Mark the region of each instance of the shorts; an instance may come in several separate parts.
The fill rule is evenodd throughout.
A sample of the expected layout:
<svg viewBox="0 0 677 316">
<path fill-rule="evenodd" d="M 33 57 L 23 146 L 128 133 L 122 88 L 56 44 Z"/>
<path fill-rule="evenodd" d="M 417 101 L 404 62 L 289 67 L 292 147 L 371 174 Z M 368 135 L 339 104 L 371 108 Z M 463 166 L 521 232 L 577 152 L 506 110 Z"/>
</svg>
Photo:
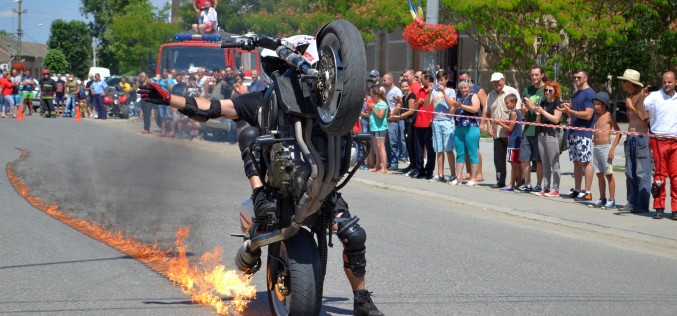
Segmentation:
<svg viewBox="0 0 677 316">
<path fill-rule="evenodd" d="M 33 93 L 30 91 L 23 91 L 22 94 L 22 98 L 25 99 L 32 99 L 33 97 Z"/>
<path fill-rule="evenodd" d="M 605 144 L 601 145 L 595 145 L 593 149 L 593 163 L 594 173 L 604 173 L 605 175 L 609 175 L 613 174 L 612 161 L 608 159 L 608 155 L 611 148 L 611 144 Z"/>
<path fill-rule="evenodd" d="M 521 162 L 520 158 L 520 154 L 521 150 L 516 148 L 508 148 L 507 153 L 507 161 L 511 163 L 519 163 Z"/>
<path fill-rule="evenodd" d="M 454 150 L 454 126 L 451 121 L 447 120 L 443 120 L 441 121 L 433 121 L 432 126 L 433 148 L 435 153 L 446 152 L 450 152 Z"/>
<path fill-rule="evenodd" d="M 160 120 L 164 121 L 168 121 L 173 120 L 173 114 L 170 107 L 162 105 L 158 107 L 158 113 Z"/>
<path fill-rule="evenodd" d="M 373 138 L 380 139 L 384 139 L 387 135 L 387 130 L 383 130 L 385 131 L 373 132 L 371 133 Z"/>
<path fill-rule="evenodd" d="M 592 138 L 583 136 L 575 135 L 568 135 L 567 138 L 569 157 L 570 161 L 579 162 L 592 162 Z"/>
<path fill-rule="evenodd" d="M 257 93 L 249 93 L 230 99 L 233 103 L 238 119 L 233 120 L 237 122 L 242 120 L 246 122 L 251 126 L 258 127 L 258 122 L 257 117 L 258 107 L 262 97 L 261 93 L 255 92 Z"/>
<path fill-rule="evenodd" d="M 215 31 L 212 23 L 207 23 L 209 24 L 204 24 L 205 32 L 210 33 L 214 31 Z"/>
<path fill-rule="evenodd" d="M 56 104 L 60 103 L 64 103 L 65 99 L 64 95 L 56 95 L 55 93 L 54 99 L 54 103 Z"/>
<path fill-rule="evenodd" d="M 538 146 L 538 136 L 524 136 L 521 138 L 520 149 L 520 154 L 519 159 L 524 162 L 529 161 L 541 162 Z"/>
</svg>

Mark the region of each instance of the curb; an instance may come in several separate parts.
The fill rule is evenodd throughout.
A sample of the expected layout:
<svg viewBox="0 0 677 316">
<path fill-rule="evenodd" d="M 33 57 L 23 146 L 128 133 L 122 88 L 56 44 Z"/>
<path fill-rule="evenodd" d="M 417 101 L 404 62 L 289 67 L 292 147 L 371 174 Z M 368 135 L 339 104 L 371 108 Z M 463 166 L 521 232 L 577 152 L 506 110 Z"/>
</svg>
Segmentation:
<svg viewBox="0 0 677 316">
<path fill-rule="evenodd" d="M 525 219 L 543 222 L 583 231 L 588 233 L 601 234 L 618 237 L 633 243 L 639 244 L 643 247 L 648 244 L 661 249 L 663 251 L 668 250 L 677 251 L 677 240 L 669 238 L 628 230 L 584 222 L 571 220 L 523 211 L 510 207 L 494 204 L 476 201 L 438 193 L 426 191 L 419 189 L 384 183 L 356 177 L 351 180 L 362 184 L 384 189 L 393 190 L 399 192 L 413 194 L 426 197 L 432 197 L 452 202 L 480 208 L 500 213 Z M 677 254 L 665 253 L 661 255 L 677 258 Z"/>
</svg>

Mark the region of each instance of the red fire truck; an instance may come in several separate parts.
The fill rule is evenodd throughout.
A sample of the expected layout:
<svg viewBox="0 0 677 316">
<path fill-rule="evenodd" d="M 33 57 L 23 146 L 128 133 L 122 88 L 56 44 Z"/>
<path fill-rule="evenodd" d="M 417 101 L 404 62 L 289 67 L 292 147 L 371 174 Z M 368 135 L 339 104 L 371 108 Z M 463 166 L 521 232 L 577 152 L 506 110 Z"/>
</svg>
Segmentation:
<svg viewBox="0 0 677 316">
<path fill-rule="evenodd" d="M 160 74 L 163 69 L 171 70 L 176 69 L 178 73 L 183 74 L 196 73 L 198 68 L 203 67 L 206 73 L 210 74 L 215 67 L 222 70 L 227 66 L 231 66 L 235 71 L 240 71 L 244 73 L 246 77 L 250 77 L 252 69 L 260 72 L 260 57 L 258 51 L 249 51 L 233 48 L 221 48 L 222 34 L 207 34 L 203 35 L 189 34 L 176 34 L 174 37 L 175 42 L 167 43 L 161 45 L 157 58 L 156 69 L 156 74 Z M 226 36 L 234 36 L 226 33 Z"/>
</svg>

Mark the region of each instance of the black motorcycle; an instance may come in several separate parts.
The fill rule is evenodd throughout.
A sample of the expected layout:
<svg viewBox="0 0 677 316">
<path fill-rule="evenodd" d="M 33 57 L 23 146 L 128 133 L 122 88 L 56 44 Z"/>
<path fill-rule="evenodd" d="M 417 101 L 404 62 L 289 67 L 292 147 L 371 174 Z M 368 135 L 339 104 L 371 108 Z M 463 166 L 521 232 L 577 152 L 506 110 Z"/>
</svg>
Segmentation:
<svg viewBox="0 0 677 316">
<path fill-rule="evenodd" d="M 339 20 L 330 23 L 321 28 L 315 37 L 299 36 L 284 39 L 256 34 L 241 36 L 236 43 L 223 43 L 222 47 L 235 47 L 248 50 L 262 48 L 262 67 L 270 85 L 265 92 L 258 116 L 260 135 L 252 139 L 240 139 L 240 144 L 249 144 L 250 154 L 258 150 L 262 157 L 256 166 L 267 190 L 273 193 L 277 206 L 276 212 L 265 218 L 255 217 L 251 200 L 246 200 L 240 212 L 242 234 L 232 234 L 245 239 L 235 258 L 237 267 L 246 273 L 256 273 L 261 267 L 261 248 L 268 246 L 267 270 L 267 289 L 271 311 L 275 315 L 318 315 L 321 307 L 324 278 L 326 270 L 328 247 L 332 245 L 332 226 L 337 222 L 331 197 L 347 183 L 359 167 L 352 144 L 356 142 L 369 148 L 368 135 L 354 135 L 350 132 L 358 119 L 367 85 L 366 57 L 364 43 L 358 30 L 350 22 Z"/>
</svg>

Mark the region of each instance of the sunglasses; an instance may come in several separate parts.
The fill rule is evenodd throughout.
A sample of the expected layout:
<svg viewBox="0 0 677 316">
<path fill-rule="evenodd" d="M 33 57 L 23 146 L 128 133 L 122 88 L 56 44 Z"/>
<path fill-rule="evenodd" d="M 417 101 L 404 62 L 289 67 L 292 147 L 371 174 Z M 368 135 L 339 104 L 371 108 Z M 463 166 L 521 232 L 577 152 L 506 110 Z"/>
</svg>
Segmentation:
<svg viewBox="0 0 677 316">
<path fill-rule="evenodd" d="M 544 92 L 547 93 L 553 93 L 556 91 L 553 89 L 545 89 Z"/>
</svg>

